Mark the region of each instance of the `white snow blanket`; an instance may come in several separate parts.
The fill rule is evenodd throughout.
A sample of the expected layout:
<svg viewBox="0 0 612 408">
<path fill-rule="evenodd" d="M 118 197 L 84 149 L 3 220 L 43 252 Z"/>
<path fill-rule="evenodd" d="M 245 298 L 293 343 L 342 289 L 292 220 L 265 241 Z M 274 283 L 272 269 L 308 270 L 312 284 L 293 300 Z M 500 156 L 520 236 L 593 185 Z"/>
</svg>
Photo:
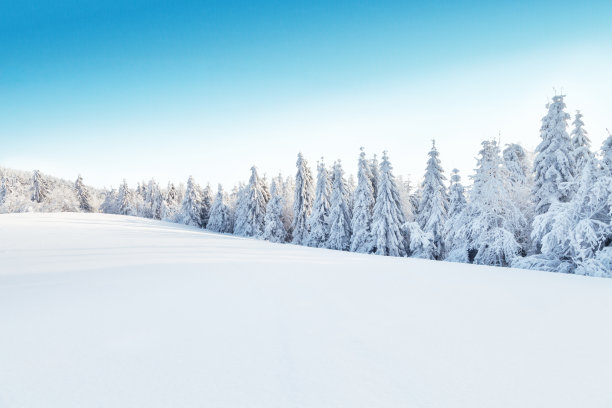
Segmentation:
<svg viewBox="0 0 612 408">
<path fill-rule="evenodd" d="M 165 407 L 612 407 L 612 280 L 560 274 L 358 254 L 280 244 L 210 233 L 199 229 L 137 218 L 105 214 L 0 214 L 0 408 Z"/>
</svg>

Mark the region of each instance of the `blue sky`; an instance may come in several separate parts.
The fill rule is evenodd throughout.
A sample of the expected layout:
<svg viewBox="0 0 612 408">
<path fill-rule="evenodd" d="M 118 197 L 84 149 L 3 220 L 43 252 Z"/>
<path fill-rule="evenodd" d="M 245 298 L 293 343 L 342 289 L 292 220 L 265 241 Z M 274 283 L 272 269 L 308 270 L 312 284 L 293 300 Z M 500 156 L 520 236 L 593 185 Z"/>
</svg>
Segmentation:
<svg viewBox="0 0 612 408">
<path fill-rule="evenodd" d="M 538 142 L 539 119 L 545 114 L 544 106 L 555 88 L 566 93 L 570 113 L 581 108 L 594 145 L 598 148 L 612 124 L 612 80 L 612 4 L 608 2 L 458 2 L 310 1 L 306 2 L 206 1 L 189 2 L 133 1 L 25 1 L 0 3 L 0 165 L 43 171 L 72 179 L 80 172 L 89 183 L 99 186 L 117 185 L 124 176 L 132 183 L 142 179 L 183 180 L 191 173 L 201 182 L 232 184 L 247 177 L 253 163 L 263 172 L 293 174 L 296 153 L 302 150 L 313 165 L 323 155 L 329 164 L 341 158 L 348 172 L 353 172 L 360 145 L 373 154 L 388 149 L 397 173 L 410 174 L 415 182 L 422 174 L 431 138 L 436 138 L 445 170 L 458 166 L 467 177 L 482 139 L 501 136 L 502 143 L 517 141 L 532 149 Z"/>
</svg>

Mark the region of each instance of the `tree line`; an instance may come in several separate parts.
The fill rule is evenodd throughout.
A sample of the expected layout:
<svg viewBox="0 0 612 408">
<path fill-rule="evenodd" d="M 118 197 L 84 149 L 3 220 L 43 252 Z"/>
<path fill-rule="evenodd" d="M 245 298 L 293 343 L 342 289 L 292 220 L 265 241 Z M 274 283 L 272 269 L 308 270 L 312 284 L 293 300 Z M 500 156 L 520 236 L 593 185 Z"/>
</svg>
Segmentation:
<svg viewBox="0 0 612 408">
<path fill-rule="evenodd" d="M 125 181 L 117 189 L 98 191 L 85 186 L 80 175 L 72 186 L 34 171 L 27 178 L 0 168 L 0 212 L 37 211 L 79 211 L 131 215 L 186 224 L 216 232 L 306 246 L 389 256 L 412 257 L 608 277 L 612 277 L 612 134 L 608 137 L 598 152 L 594 152 L 580 112 L 575 113 L 571 126 L 563 95 L 556 95 L 548 105 L 540 130 L 541 141 L 535 152 L 529 152 L 517 143 L 502 147 L 496 139 L 482 142 L 471 184 L 464 187 L 458 169 L 452 169 L 448 182 L 434 141 L 429 152 L 422 182 L 414 189 L 409 180 L 394 176 L 388 152 L 368 158 L 363 147 L 357 159 L 357 178 L 346 177 L 342 162 L 336 161 L 330 167 L 320 158 L 314 176 L 305 156 L 298 153 L 295 177 L 276 176 L 269 180 L 253 166 L 248 183 L 240 183 L 228 192 L 220 184 L 215 193 L 209 185 L 203 188 L 190 176 L 185 185 L 169 183 L 163 190 L 154 179 L 131 189 Z"/>
</svg>

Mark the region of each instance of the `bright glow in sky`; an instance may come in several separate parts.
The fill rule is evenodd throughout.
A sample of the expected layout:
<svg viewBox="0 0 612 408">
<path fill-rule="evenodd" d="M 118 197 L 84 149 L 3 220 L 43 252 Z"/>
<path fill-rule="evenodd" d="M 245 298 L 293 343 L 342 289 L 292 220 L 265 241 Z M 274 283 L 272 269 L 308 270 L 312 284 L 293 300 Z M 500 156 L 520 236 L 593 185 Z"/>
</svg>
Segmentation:
<svg viewBox="0 0 612 408">
<path fill-rule="evenodd" d="M 466 182 L 482 140 L 500 136 L 502 143 L 519 142 L 531 150 L 538 144 L 540 120 L 555 89 L 566 94 L 569 114 L 580 108 L 594 148 L 598 150 L 612 124 L 612 3 L 593 1 L 581 8 L 575 2 L 454 2 L 312 1 L 306 2 L 204 1 L 182 2 L 140 1 L 25 1 L 0 3 L 0 165 L 27 170 L 38 168 L 44 172 L 73 180 L 80 172 L 88 185 L 117 186 L 124 177 L 131 184 L 154 177 L 162 183 L 185 180 L 191 173 L 201 184 L 222 182 L 227 187 L 248 178 L 252 163 L 267 175 L 294 174 L 297 151 L 303 151 L 313 168 L 322 155 L 328 164 L 341 158 L 347 172 L 354 173 L 360 145 L 370 154 L 388 150 L 396 174 L 410 174 L 413 182 L 421 178 L 432 138 L 436 139 L 444 169 L 460 168 Z"/>
</svg>

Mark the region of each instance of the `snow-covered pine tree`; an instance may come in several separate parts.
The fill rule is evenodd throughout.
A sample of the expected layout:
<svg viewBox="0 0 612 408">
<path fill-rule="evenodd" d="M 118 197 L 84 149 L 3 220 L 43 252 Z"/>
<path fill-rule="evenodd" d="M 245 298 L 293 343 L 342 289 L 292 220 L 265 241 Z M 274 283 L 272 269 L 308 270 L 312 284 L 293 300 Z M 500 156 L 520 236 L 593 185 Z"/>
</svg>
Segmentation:
<svg viewBox="0 0 612 408">
<path fill-rule="evenodd" d="M 578 267 L 578 273 L 599 276 L 605 276 L 610 272 L 596 259 L 599 251 L 612 244 L 612 222 L 610 210 L 612 205 L 612 177 L 606 174 L 595 158 L 589 158 L 583 170 L 578 183 L 579 187 L 571 201 L 567 203 L 555 202 L 548 212 L 535 217 L 533 235 L 542 243 L 541 254 L 530 257 L 516 265 L 521 267 L 571 273 Z"/>
<path fill-rule="evenodd" d="M 272 179 L 270 191 L 271 197 L 278 194 L 282 199 L 280 203 L 281 205 L 281 217 L 286 235 L 286 239 L 290 239 L 289 229 L 290 231 L 293 212 L 292 205 L 287 203 L 288 200 L 292 202 L 293 200 L 293 192 L 292 188 L 289 184 L 293 179 L 289 177 L 285 180 L 280 172 L 277 176 Z"/>
<path fill-rule="evenodd" d="M 30 182 L 31 196 L 31 200 L 38 203 L 42 203 L 49 194 L 50 190 L 48 182 L 40 172 L 39 170 L 34 170 L 31 177 Z"/>
<path fill-rule="evenodd" d="M 282 211 L 283 207 L 282 202 L 282 198 L 279 194 L 274 194 L 266 206 L 265 222 L 264 231 L 262 235 L 262 238 L 271 242 L 280 243 L 285 242 L 287 235 L 282 219 Z"/>
<path fill-rule="evenodd" d="M 117 201 L 115 207 L 119 215 L 136 215 L 136 209 L 134 205 L 133 192 L 129 188 L 125 179 L 119 188 L 117 195 Z"/>
<path fill-rule="evenodd" d="M 590 149 L 591 142 L 584 127 L 584 123 L 582 119 L 583 116 L 579 110 L 577 110 L 573 124 L 574 127 L 571 133 L 571 141 L 576 168 L 576 176 L 578 177 L 587 162 L 594 157 Z"/>
<path fill-rule="evenodd" d="M 457 239 L 456 234 L 459 230 L 461 226 L 463 212 L 468 204 L 465 195 L 465 189 L 461 182 L 461 177 L 459 174 L 459 170 L 455 168 L 452 172 L 450 179 L 448 217 L 444 229 L 444 238 L 447 251 L 452 252 L 455 248 L 464 246 L 462 245 L 464 244 Z"/>
<path fill-rule="evenodd" d="M 209 183 L 202 191 L 201 196 L 202 202 L 201 200 L 202 206 L 201 213 L 202 225 L 205 226 L 207 225 L 210 214 L 211 209 L 213 200 L 213 193 Z"/>
<path fill-rule="evenodd" d="M 380 167 L 377 158 L 376 153 L 371 160 L 369 170 L 369 175 L 373 189 L 373 193 L 375 201 L 378 196 L 378 181 L 380 177 Z"/>
<path fill-rule="evenodd" d="M 148 196 L 150 203 L 150 210 L 152 219 L 161 220 L 162 218 L 162 214 L 163 206 L 165 202 L 164 196 L 158 184 L 154 179 L 149 182 L 148 192 Z"/>
<path fill-rule="evenodd" d="M 351 237 L 351 217 L 348 200 L 349 198 L 347 184 L 340 161 L 339 160 L 334 164 L 333 171 L 333 179 L 330 214 L 328 219 L 329 225 L 329 236 L 327 241 L 325 247 L 338 250 L 349 250 Z"/>
<path fill-rule="evenodd" d="M 601 150 L 602 162 L 602 166 L 607 169 L 609 174 L 612 175 L 612 134 L 610 134 L 604 142 L 603 142 Z"/>
<path fill-rule="evenodd" d="M 354 252 L 367 253 L 371 252 L 373 247 L 373 239 L 371 231 L 372 215 L 374 204 L 373 188 L 370 177 L 371 172 L 363 146 L 360 149 L 360 155 L 358 163 L 357 182 L 357 186 L 353 195 L 353 214 L 351 222 L 352 233 L 350 250 Z"/>
<path fill-rule="evenodd" d="M 87 187 L 83 184 L 83 180 L 80 174 L 76 179 L 74 188 L 79 203 L 79 207 L 81 211 L 88 212 L 93 212 L 92 198 Z"/>
<path fill-rule="evenodd" d="M 435 250 L 435 246 L 433 240 L 433 235 L 429 232 L 423 232 L 417 222 L 410 222 L 404 224 L 401 229 L 408 244 L 409 254 L 410 257 L 425 259 L 432 259 Z"/>
<path fill-rule="evenodd" d="M 468 256 L 474 263 L 488 265 L 507 266 L 519 256 L 521 249 L 517 237 L 526 223 L 523 215 L 517 205 L 513 202 L 509 189 L 508 173 L 501 160 L 499 147 L 496 141 L 484 141 L 480 154 L 468 205 L 463 213 L 462 225 L 457 234 L 457 240 L 463 240 L 465 244 L 462 256 Z M 449 260 L 464 261 L 455 249 L 449 256 Z"/>
<path fill-rule="evenodd" d="M 548 112 L 543 118 L 540 132 L 541 142 L 536 149 L 536 156 L 534 162 L 534 170 L 535 174 L 533 195 L 535 202 L 535 214 L 544 214 L 554 202 L 567 202 L 571 199 L 572 189 L 576 167 L 570 138 L 567 132 L 567 122 L 570 116 L 565 111 L 564 95 L 555 95 L 551 104 L 547 104 Z"/>
<path fill-rule="evenodd" d="M 100 206 L 100 210 L 102 213 L 113 214 L 118 214 L 117 204 L 118 200 L 118 193 L 116 189 L 112 188 L 110 190 L 106 191 L 104 196 L 104 200 Z"/>
<path fill-rule="evenodd" d="M 517 240 L 521 246 L 523 253 L 527 253 L 531 247 L 530 230 L 535 214 L 534 202 L 532 198 L 533 184 L 533 176 L 530 169 L 532 168 L 528 153 L 518 144 L 508 144 L 503 153 L 503 162 L 508 174 L 509 181 L 508 188 L 513 202 L 517 205 L 524 217 L 526 222 L 525 227 L 519 233 Z"/>
<path fill-rule="evenodd" d="M 430 233 L 433 237 L 434 248 L 433 259 L 440 259 L 444 253 L 444 225 L 446 221 L 448 206 L 448 196 L 444 182 L 445 179 L 439 158 L 439 154 L 435 146 L 435 142 L 433 140 L 423 181 L 421 185 L 422 195 L 419 207 L 417 221 L 423 232 Z"/>
<path fill-rule="evenodd" d="M 331 196 L 331 178 L 322 158 L 317 164 L 317 180 L 315 192 L 315 197 L 312 210 L 307 222 L 309 230 L 308 236 L 303 244 L 312 247 L 324 247 L 329 236 L 329 225 L 328 220 L 331 206 L 330 202 Z"/>
<path fill-rule="evenodd" d="M 225 202 L 225 195 L 222 187 L 219 183 L 218 192 L 212 204 L 208 222 L 205 229 L 215 232 L 224 233 L 228 233 L 232 232 L 232 226 L 229 206 Z"/>
<path fill-rule="evenodd" d="M 401 229 L 405 222 L 398 191 L 392 171 L 392 167 L 385 150 L 380 167 L 379 178 L 377 181 L 377 195 L 374 207 L 372 220 L 373 250 L 375 254 L 387 256 L 407 256 L 407 245 Z"/>
<path fill-rule="evenodd" d="M 182 204 L 179 218 L 181 223 L 192 226 L 203 227 L 201 216 L 202 214 L 201 207 L 202 209 L 200 191 L 198 186 L 195 182 L 192 176 L 189 176 L 187 183 L 186 189 Z"/>
<path fill-rule="evenodd" d="M 251 176 L 243 194 L 241 206 L 237 211 L 234 232 L 235 235 L 250 237 L 256 237 L 262 235 L 264 228 L 264 222 L 266 207 L 266 193 L 263 187 L 262 181 L 259 177 L 255 165 L 251 169 Z"/>
<path fill-rule="evenodd" d="M 312 211 L 313 199 L 313 180 L 306 160 L 300 151 L 296 164 L 297 170 L 295 181 L 295 187 L 293 211 L 292 235 L 293 237 L 292 242 L 295 244 L 303 244 L 307 238 L 309 233 L 307 221 Z"/>
<path fill-rule="evenodd" d="M 11 187 L 12 187 L 9 179 L 7 175 L 3 175 L 0 181 L 0 206 L 2 206 L 5 202 L 12 190 Z"/>
<path fill-rule="evenodd" d="M 349 210 L 352 216 L 353 206 L 353 197 L 356 187 L 356 183 L 355 178 L 353 174 L 350 174 L 347 179 L 347 201 L 349 205 Z"/>
<path fill-rule="evenodd" d="M 412 205 L 411 195 L 412 187 L 409 178 L 404 179 L 400 174 L 397 178 L 397 183 L 401 202 L 405 220 L 409 222 L 414 219 L 414 215 Z"/>
<path fill-rule="evenodd" d="M 173 183 L 169 182 L 165 196 L 161 206 L 161 219 L 165 221 L 175 222 L 181 206 L 181 200 L 178 191 Z"/>
<path fill-rule="evenodd" d="M 268 179 L 266 174 L 265 173 L 261 179 L 260 177 L 261 187 L 262 191 L 266 205 L 270 200 L 272 196 L 271 192 L 270 191 Z"/>
</svg>

